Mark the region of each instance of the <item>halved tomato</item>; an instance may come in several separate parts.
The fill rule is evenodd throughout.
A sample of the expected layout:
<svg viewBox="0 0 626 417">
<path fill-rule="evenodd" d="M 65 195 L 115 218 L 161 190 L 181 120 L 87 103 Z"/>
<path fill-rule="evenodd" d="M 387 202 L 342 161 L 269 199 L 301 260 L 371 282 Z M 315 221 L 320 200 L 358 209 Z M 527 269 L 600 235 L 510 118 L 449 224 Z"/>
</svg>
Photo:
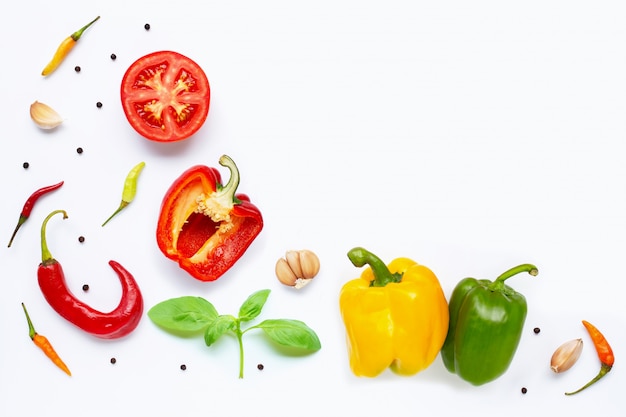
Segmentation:
<svg viewBox="0 0 626 417">
<path fill-rule="evenodd" d="M 141 135 L 150 140 L 161 142 L 174 142 L 188 138 L 199 130 L 207 118 L 210 100 L 210 86 L 206 75 L 198 64 L 184 55 L 170 51 L 158 51 L 144 56 L 135 61 L 124 74 L 121 85 L 121 99 L 124 112 L 131 126 Z"/>
</svg>

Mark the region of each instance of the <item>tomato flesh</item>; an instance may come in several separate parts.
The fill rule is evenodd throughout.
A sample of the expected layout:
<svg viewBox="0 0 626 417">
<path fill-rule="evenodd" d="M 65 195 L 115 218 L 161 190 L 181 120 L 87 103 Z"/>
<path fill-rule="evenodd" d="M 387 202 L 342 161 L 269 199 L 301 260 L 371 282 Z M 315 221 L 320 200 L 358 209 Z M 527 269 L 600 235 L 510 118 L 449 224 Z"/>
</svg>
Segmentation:
<svg viewBox="0 0 626 417">
<path fill-rule="evenodd" d="M 128 69 L 124 75 L 121 86 L 121 99 L 125 116 L 135 131 L 147 139 L 160 142 L 174 142 L 188 138 L 199 130 L 207 119 L 210 101 L 210 87 L 206 75 L 199 65 L 186 56 L 170 51 L 158 51 L 139 58 Z"/>
</svg>

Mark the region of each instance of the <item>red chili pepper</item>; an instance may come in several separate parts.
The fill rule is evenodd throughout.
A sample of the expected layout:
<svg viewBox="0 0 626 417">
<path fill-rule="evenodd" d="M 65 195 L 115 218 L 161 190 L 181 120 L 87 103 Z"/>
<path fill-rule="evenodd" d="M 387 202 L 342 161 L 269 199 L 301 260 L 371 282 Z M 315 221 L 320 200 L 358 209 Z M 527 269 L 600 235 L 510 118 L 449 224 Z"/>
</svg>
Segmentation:
<svg viewBox="0 0 626 417">
<path fill-rule="evenodd" d="M 36 201 L 42 196 L 61 187 L 64 182 L 63 181 L 59 182 L 59 183 L 41 188 L 37 190 L 28 198 L 23 207 L 16 226 L 9 242 L 8 247 L 10 247 L 19 229 L 26 221 L 29 217 Z"/>
<path fill-rule="evenodd" d="M 36 332 L 24 303 L 22 305 L 27 321 L 29 329 L 29 336 L 36 346 L 39 347 L 50 360 L 68 375 L 71 376 L 70 370 L 57 353 L 49 341 L 45 336 L 41 335 Z"/>
<path fill-rule="evenodd" d="M 259 210 L 245 194 L 235 194 L 239 183 L 239 172 L 232 159 L 224 154 L 219 160 L 219 164 L 230 169 L 231 176 L 227 184 L 222 186 L 219 170 L 202 165 L 193 166 L 176 179 L 167 192 L 163 200 L 157 226 L 156 237 L 159 248 L 165 256 L 179 263 L 180 267 L 197 279 L 203 281 L 214 281 L 223 275 L 244 253 L 263 228 L 263 219 Z"/>
<path fill-rule="evenodd" d="M 51 307 L 61 316 L 83 330 L 95 336 L 105 339 L 113 339 L 125 336 L 136 328 L 141 318 L 143 311 L 143 298 L 137 283 L 131 274 L 118 263 L 112 260 L 108 263 L 119 277 L 122 287 L 122 294 L 120 303 L 115 309 L 108 313 L 98 311 L 76 298 L 68 288 L 61 264 L 53 258 L 48 249 L 45 236 L 46 225 L 49 219 L 56 214 L 62 213 L 64 219 L 68 217 L 64 210 L 56 210 L 49 214 L 42 223 L 41 234 L 42 260 L 38 268 L 38 283 L 45 298 Z"/>
<path fill-rule="evenodd" d="M 601 368 L 598 374 L 594 378 L 581 388 L 575 391 L 566 393 L 566 395 L 573 395 L 580 392 L 593 384 L 610 372 L 614 364 L 614 355 L 611 347 L 605 337 L 597 328 L 587 321 L 583 320 L 582 322 L 589 334 L 593 342 L 601 363 Z"/>
</svg>

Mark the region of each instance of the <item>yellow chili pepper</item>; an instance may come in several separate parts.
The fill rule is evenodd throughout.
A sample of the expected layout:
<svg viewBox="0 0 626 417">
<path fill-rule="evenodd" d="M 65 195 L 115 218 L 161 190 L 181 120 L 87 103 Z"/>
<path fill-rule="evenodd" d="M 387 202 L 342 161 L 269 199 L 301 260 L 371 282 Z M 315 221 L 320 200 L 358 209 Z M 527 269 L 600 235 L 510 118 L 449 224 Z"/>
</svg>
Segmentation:
<svg viewBox="0 0 626 417">
<path fill-rule="evenodd" d="M 42 76 L 46 76 L 50 74 L 56 70 L 60 64 L 74 47 L 82 35 L 84 31 L 96 21 L 101 17 L 99 16 L 92 21 L 77 31 L 72 34 L 68 37 L 60 44 L 55 53 L 52 59 L 42 71 Z"/>
<path fill-rule="evenodd" d="M 407 258 L 399 258 L 394 260 L 387 266 L 377 257 L 363 248 L 355 248 L 348 252 L 348 257 L 356 267 L 369 266 L 363 272 L 360 278 L 347 282 L 340 291 L 340 308 L 346 331 L 351 371 L 358 376 L 375 377 L 388 368 L 400 375 L 413 375 L 425 369 L 435 360 L 446 338 L 449 321 L 448 305 L 444 293 L 436 276 L 430 269 Z"/>
</svg>

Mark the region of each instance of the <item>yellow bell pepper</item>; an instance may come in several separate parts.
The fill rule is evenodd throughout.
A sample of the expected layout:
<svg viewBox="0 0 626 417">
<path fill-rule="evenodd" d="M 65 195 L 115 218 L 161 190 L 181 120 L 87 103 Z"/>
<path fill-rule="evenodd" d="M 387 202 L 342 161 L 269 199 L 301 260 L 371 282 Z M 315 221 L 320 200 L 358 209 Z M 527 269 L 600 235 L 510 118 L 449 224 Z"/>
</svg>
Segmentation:
<svg viewBox="0 0 626 417">
<path fill-rule="evenodd" d="M 400 375 L 413 375 L 425 369 L 435 360 L 446 338 L 449 321 L 448 303 L 437 277 L 430 269 L 407 258 L 399 258 L 394 260 L 387 266 L 377 257 L 363 248 L 355 248 L 348 252 L 348 257 L 356 267 L 369 266 L 362 274 L 360 278 L 349 281 L 341 288 L 339 300 L 341 314 L 345 326 L 351 371 L 357 376 L 375 377 L 388 368 Z"/>
</svg>

